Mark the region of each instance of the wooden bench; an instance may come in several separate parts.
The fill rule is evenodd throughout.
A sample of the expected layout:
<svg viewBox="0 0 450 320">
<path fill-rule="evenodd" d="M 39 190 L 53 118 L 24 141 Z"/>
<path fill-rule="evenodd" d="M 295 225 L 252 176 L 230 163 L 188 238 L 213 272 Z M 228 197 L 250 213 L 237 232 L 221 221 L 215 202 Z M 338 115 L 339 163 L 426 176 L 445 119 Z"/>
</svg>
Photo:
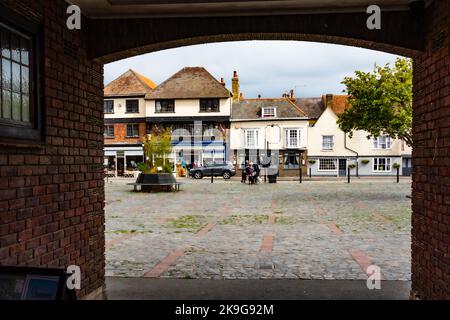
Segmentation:
<svg viewBox="0 0 450 320">
<path fill-rule="evenodd" d="M 137 191 L 137 186 L 165 186 L 167 187 L 167 191 L 170 191 L 169 187 L 175 186 L 175 191 L 179 192 L 180 190 L 180 185 L 184 184 L 180 182 L 177 182 L 173 183 L 129 183 L 126 185 L 133 185 L 134 189 L 132 190 Z"/>
</svg>

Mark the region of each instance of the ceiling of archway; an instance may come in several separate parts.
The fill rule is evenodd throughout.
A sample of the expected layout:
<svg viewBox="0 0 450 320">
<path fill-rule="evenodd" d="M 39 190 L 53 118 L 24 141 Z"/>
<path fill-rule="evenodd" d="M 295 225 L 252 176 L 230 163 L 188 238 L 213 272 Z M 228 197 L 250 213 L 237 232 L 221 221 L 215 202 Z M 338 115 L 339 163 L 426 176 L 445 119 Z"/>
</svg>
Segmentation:
<svg viewBox="0 0 450 320">
<path fill-rule="evenodd" d="M 370 5 L 374 4 L 375 0 L 68 0 L 67 2 L 79 5 L 85 15 L 92 18 L 120 18 L 143 17 L 193 16 L 230 15 L 246 15 L 291 14 L 318 12 L 330 12 L 335 11 L 348 12 L 365 10 Z M 377 0 L 376 3 L 384 9 L 406 9 L 411 0 Z"/>
</svg>

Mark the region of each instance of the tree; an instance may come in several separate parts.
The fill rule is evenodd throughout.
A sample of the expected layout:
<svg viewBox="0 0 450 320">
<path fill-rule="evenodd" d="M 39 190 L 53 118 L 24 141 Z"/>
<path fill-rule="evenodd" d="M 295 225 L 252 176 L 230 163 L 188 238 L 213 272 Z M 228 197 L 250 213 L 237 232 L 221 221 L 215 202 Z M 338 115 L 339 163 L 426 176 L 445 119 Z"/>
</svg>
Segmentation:
<svg viewBox="0 0 450 320">
<path fill-rule="evenodd" d="M 145 173 L 158 173 L 158 167 L 161 167 L 163 172 L 168 173 L 172 173 L 172 165 L 169 160 L 172 150 L 172 136 L 170 128 L 160 129 L 155 126 L 152 131 L 152 134 L 146 137 L 144 144 L 144 155 L 146 160 L 142 163 L 138 164 L 139 170 Z"/>
<path fill-rule="evenodd" d="M 388 63 L 383 67 L 376 65 L 373 71 L 369 72 L 355 71 L 355 77 L 346 77 L 342 82 L 346 87 L 346 91 L 349 95 L 349 102 L 352 107 L 345 110 L 343 114 L 339 116 L 338 123 L 340 129 L 352 136 L 353 131 L 358 130 L 364 130 L 370 133 L 368 138 L 375 138 L 383 134 L 386 134 L 393 138 L 403 139 L 410 147 L 412 145 L 412 62 L 410 59 L 398 58 L 392 68 Z"/>
</svg>

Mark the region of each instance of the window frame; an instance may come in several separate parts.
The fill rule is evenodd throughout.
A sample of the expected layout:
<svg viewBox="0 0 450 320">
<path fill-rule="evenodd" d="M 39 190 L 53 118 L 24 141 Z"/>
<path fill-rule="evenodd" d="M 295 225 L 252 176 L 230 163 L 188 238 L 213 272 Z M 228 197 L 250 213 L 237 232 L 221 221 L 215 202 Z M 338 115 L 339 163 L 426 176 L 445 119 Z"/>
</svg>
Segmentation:
<svg viewBox="0 0 450 320">
<path fill-rule="evenodd" d="M 321 158 L 319 159 L 318 160 L 318 166 L 317 170 L 320 172 L 338 172 L 338 158 Z M 321 169 L 321 165 L 322 161 L 326 161 L 324 160 L 330 160 L 334 161 L 335 165 L 335 169 Z"/>
<path fill-rule="evenodd" d="M 115 126 L 112 124 L 105 124 L 104 127 L 105 128 L 104 131 L 104 138 L 109 139 L 115 138 Z M 108 135 L 108 131 L 107 128 L 109 128 L 112 127 L 112 135 Z"/>
<path fill-rule="evenodd" d="M 260 130 L 256 128 L 247 128 L 245 129 L 244 130 L 244 148 L 247 149 L 258 149 L 259 147 L 259 138 L 260 134 L 259 132 Z M 249 132 L 253 132 L 254 134 L 254 145 L 250 146 L 248 143 L 248 138 L 247 133 Z"/>
<path fill-rule="evenodd" d="M 30 45 L 29 52 L 29 80 L 29 113 L 30 123 L 0 118 L 0 142 L 13 143 L 41 142 L 43 141 L 43 113 L 42 77 L 40 72 L 42 68 L 42 26 L 32 22 L 19 15 L 7 8 L 0 5 L 0 23 L 1 27 L 19 35 L 20 37 L 29 38 Z"/>
<path fill-rule="evenodd" d="M 334 149 L 334 135 L 322 135 L 322 151 L 333 151 Z M 331 137 L 331 148 L 325 148 L 325 144 L 323 143 L 326 141 L 324 141 L 326 137 Z"/>
<path fill-rule="evenodd" d="M 299 170 L 301 163 L 301 156 L 300 151 L 290 150 L 283 153 L 283 166 L 284 170 Z M 287 161 L 289 157 L 295 157 L 298 163 L 297 165 L 289 166 L 291 165 L 286 165 L 286 159 Z"/>
<path fill-rule="evenodd" d="M 276 118 L 277 116 L 277 112 L 276 107 L 262 107 L 261 113 L 261 117 L 264 118 Z M 266 112 L 268 110 L 273 110 L 273 114 L 271 111 L 269 114 Z"/>
<path fill-rule="evenodd" d="M 199 101 L 199 113 L 216 113 L 220 112 L 220 99 L 218 98 L 201 98 Z M 207 101 L 213 101 L 217 102 L 217 109 L 212 110 L 212 111 L 205 110 L 201 109 L 203 108 L 202 103 L 206 102 Z"/>
<path fill-rule="evenodd" d="M 372 172 L 377 173 L 388 173 L 392 172 L 392 158 L 390 157 L 374 157 L 372 160 Z M 384 159 L 385 161 L 385 165 L 384 163 L 385 168 L 385 170 L 379 170 L 380 163 L 379 162 L 380 159 Z M 375 169 L 375 164 L 377 167 L 377 169 Z M 389 170 L 386 169 L 389 167 Z"/>
<path fill-rule="evenodd" d="M 139 124 L 133 123 L 128 123 L 126 126 L 126 138 L 139 138 L 140 136 L 140 128 Z M 131 126 L 137 126 L 137 135 L 128 135 L 128 127 Z"/>
<path fill-rule="evenodd" d="M 390 136 L 386 135 L 381 135 L 373 139 L 373 149 L 376 150 L 390 150 L 392 147 L 392 139 Z M 380 138 L 384 138 L 386 142 L 382 143 L 380 143 Z M 384 147 L 380 147 L 384 144 L 386 146 Z"/>
<path fill-rule="evenodd" d="M 114 114 L 115 112 L 115 104 L 114 99 L 105 99 L 104 102 L 104 114 Z M 112 104 L 112 111 L 110 112 L 106 111 L 105 108 L 105 104 L 109 102 L 113 103 Z"/>
<path fill-rule="evenodd" d="M 140 107 L 139 99 L 126 99 L 125 102 L 125 113 L 128 114 L 137 114 L 141 111 L 139 111 Z M 130 105 L 128 104 L 132 102 L 136 102 L 137 104 L 137 106 L 136 111 L 128 111 L 129 106 Z"/>
<path fill-rule="evenodd" d="M 296 149 L 301 148 L 302 136 L 302 130 L 299 128 L 286 128 L 285 131 L 285 139 L 286 139 L 285 143 L 286 149 Z M 290 139 L 290 133 L 291 131 L 295 131 L 297 135 L 297 144 L 294 146 L 290 144 L 291 140 Z"/>
<path fill-rule="evenodd" d="M 156 100 L 155 101 L 155 112 L 156 114 L 171 113 L 175 113 L 175 99 L 158 99 Z M 163 111 L 161 105 L 161 111 L 158 111 L 157 107 L 158 103 L 163 101 L 172 101 L 173 103 L 173 109 L 170 111 Z"/>
</svg>

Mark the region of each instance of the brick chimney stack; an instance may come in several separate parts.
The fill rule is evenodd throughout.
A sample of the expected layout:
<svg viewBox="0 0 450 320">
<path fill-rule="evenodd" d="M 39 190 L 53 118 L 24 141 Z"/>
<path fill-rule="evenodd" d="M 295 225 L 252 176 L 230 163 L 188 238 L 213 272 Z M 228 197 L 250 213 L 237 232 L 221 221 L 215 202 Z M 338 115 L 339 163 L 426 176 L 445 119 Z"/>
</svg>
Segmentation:
<svg viewBox="0 0 450 320">
<path fill-rule="evenodd" d="M 220 83 L 225 87 L 226 84 L 223 77 L 220 79 Z"/>
<path fill-rule="evenodd" d="M 333 98 L 333 94 L 326 94 L 325 103 L 327 108 L 328 107 L 332 107 Z"/>
<path fill-rule="evenodd" d="M 237 71 L 234 71 L 233 74 L 232 82 L 232 86 L 233 102 L 239 102 L 240 99 L 239 80 L 238 76 Z"/>
</svg>

